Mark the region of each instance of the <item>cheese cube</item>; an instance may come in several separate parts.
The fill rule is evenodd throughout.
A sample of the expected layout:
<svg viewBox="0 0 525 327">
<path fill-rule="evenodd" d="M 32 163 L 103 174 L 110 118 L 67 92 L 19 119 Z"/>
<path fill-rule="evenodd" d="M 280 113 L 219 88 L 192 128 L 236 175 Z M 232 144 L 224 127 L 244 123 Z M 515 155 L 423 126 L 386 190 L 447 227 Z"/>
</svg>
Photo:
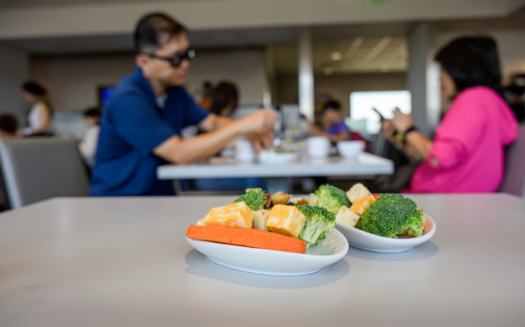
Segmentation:
<svg viewBox="0 0 525 327">
<path fill-rule="evenodd" d="M 270 213 L 267 221 L 266 226 L 268 230 L 289 236 L 297 238 L 300 232 L 304 225 L 306 217 L 294 206 L 280 205 L 275 205 L 272 209 Z"/>
<path fill-rule="evenodd" d="M 369 210 L 371 204 L 375 202 L 375 199 L 372 197 L 366 196 L 357 200 L 351 205 L 350 209 L 360 216 L 364 213 L 364 212 Z"/>
<path fill-rule="evenodd" d="M 345 206 L 342 206 L 336 216 L 336 222 L 352 227 L 355 227 L 356 224 L 360 218 L 360 216 L 354 212 L 349 208 Z"/>
<path fill-rule="evenodd" d="M 373 197 L 373 196 L 369 190 L 364 185 L 360 183 L 355 183 L 346 193 L 347 197 L 351 203 L 355 202 L 355 201 L 368 196 L 369 197 Z"/>
<path fill-rule="evenodd" d="M 208 214 L 202 219 L 197 222 L 197 225 L 206 226 L 238 227 L 245 228 L 252 228 L 253 224 L 252 211 L 244 202 L 238 202 L 225 206 L 212 208 Z"/>
<path fill-rule="evenodd" d="M 270 213 L 270 211 L 268 210 L 258 210 L 256 211 L 252 211 L 253 224 L 253 228 L 263 230 L 268 230 L 266 226 L 267 220 Z"/>
</svg>

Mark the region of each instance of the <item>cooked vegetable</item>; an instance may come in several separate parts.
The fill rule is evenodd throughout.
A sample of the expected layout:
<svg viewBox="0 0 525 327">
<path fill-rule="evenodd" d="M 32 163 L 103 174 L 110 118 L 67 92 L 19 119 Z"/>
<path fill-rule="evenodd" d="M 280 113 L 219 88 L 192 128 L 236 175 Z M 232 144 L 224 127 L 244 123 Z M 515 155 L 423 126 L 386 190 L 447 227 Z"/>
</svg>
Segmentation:
<svg viewBox="0 0 525 327">
<path fill-rule="evenodd" d="M 316 205 L 324 208 L 333 213 L 334 215 L 337 214 L 341 207 L 344 206 L 350 207 L 350 203 L 344 191 L 332 185 L 326 184 L 320 186 L 315 192 L 316 197 L 311 196 L 310 203 L 312 205 Z"/>
<path fill-rule="evenodd" d="M 380 197 L 371 205 L 369 210 L 363 213 L 356 227 L 373 234 L 385 237 L 394 238 L 405 233 L 417 237 L 422 235 L 424 219 L 423 213 L 412 200 L 401 195 L 397 194 L 385 194 Z"/>
<path fill-rule="evenodd" d="M 290 252 L 301 253 L 305 253 L 306 249 L 306 243 L 302 240 L 267 231 L 255 229 L 240 228 L 218 227 L 202 226 L 190 225 L 187 231 L 186 237 L 196 240 L 214 242 L 247 247 Z"/>
<path fill-rule="evenodd" d="M 267 201 L 266 192 L 263 190 L 259 188 L 255 189 L 250 189 L 248 190 L 242 195 L 237 199 L 233 202 L 235 203 L 239 202 L 243 202 L 247 204 L 250 209 L 255 211 L 263 209 Z"/>
<path fill-rule="evenodd" d="M 286 204 L 289 200 L 291 195 L 280 191 L 272 195 L 271 198 L 273 205 L 282 204 Z"/>
<path fill-rule="evenodd" d="M 321 240 L 325 238 L 325 234 L 332 231 L 336 223 L 334 214 L 324 208 L 318 206 L 304 205 L 296 205 L 297 209 L 306 217 L 303 228 L 300 230 L 299 238 L 307 242 L 308 246 L 317 244 Z"/>
</svg>

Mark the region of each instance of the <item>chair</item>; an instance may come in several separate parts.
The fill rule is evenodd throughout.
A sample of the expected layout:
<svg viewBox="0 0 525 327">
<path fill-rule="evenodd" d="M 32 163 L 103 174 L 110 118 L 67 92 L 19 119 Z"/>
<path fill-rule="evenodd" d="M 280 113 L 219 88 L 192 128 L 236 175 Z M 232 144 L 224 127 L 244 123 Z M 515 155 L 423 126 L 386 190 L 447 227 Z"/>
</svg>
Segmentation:
<svg viewBox="0 0 525 327">
<path fill-rule="evenodd" d="M 519 128 L 517 140 L 507 148 L 505 154 L 505 173 L 503 181 L 500 188 L 500 192 L 509 193 L 520 197 L 525 198 L 525 125 L 521 124 Z"/>
<path fill-rule="evenodd" d="M 89 182 L 86 168 L 83 162 L 75 140 L 55 138 L 30 138 L 26 139 L 6 139 L 0 140 L 0 159 L 9 207 L 15 209 L 39 201 L 58 196 L 88 196 Z"/>
</svg>

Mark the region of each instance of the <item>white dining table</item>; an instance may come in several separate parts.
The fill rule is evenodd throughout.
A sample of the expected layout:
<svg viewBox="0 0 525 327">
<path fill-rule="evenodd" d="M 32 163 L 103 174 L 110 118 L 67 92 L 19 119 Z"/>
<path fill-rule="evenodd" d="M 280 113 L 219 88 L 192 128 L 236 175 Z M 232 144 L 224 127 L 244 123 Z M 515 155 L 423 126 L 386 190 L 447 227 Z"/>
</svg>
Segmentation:
<svg viewBox="0 0 525 327">
<path fill-rule="evenodd" d="M 361 153 L 356 159 L 346 159 L 340 156 L 331 156 L 326 158 L 314 159 L 303 156 L 291 162 L 280 164 L 263 164 L 256 161 L 252 162 L 239 162 L 231 157 L 216 158 L 192 164 L 182 165 L 171 164 L 161 165 L 157 171 L 157 178 L 165 180 L 192 179 L 204 178 L 261 177 L 265 178 L 268 192 L 272 194 L 278 191 L 292 193 L 292 177 L 342 177 L 371 176 L 392 174 L 394 170 L 393 161 L 368 153 Z"/>
<path fill-rule="evenodd" d="M 0 214 L 0 327 L 135 326 L 293 326 L 304 327 L 317 326 L 524 326 L 525 319 L 525 200 L 505 194 L 455 194 L 451 195 L 410 195 L 435 222 L 437 229 L 433 238 L 422 245 L 402 253 L 374 253 L 350 247 L 344 258 L 314 274 L 292 277 L 269 276 L 238 271 L 215 264 L 188 244 L 184 236 L 188 227 L 204 216 L 211 207 L 229 204 L 235 196 L 193 197 L 57 198 Z"/>
</svg>

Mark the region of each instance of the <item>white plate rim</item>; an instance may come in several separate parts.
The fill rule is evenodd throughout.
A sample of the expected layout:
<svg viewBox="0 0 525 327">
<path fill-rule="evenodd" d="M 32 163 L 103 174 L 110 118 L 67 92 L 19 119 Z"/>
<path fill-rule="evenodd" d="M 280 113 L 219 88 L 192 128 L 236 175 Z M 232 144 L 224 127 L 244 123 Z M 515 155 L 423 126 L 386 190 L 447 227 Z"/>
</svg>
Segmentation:
<svg viewBox="0 0 525 327">
<path fill-rule="evenodd" d="M 320 242 L 328 242 L 334 238 L 338 239 L 340 250 L 331 254 L 313 254 L 308 252 L 304 254 L 280 251 L 253 248 L 203 241 L 194 240 L 186 237 L 187 242 L 196 250 L 205 256 L 211 261 L 223 266 L 237 270 L 265 275 L 284 276 L 295 276 L 311 274 L 317 272 L 330 265 L 335 263 L 340 260 L 347 254 L 349 247 L 346 237 L 338 230 L 336 228 Z M 291 266 L 295 267 L 283 269 L 255 267 L 242 261 L 242 256 L 258 257 L 260 261 L 270 260 L 275 263 L 286 262 L 286 266 Z M 229 261 L 221 259 L 214 255 L 214 251 L 223 251 L 223 253 L 229 253 L 234 259 L 232 264 L 230 256 Z"/>
<path fill-rule="evenodd" d="M 420 237 L 410 238 L 388 238 L 372 234 L 353 227 L 352 227 L 336 222 L 336 228 L 340 230 L 347 239 L 350 246 L 374 252 L 402 252 L 424 243 L 431 239 L 435 234 L 437 227 L 435 222 L 428 214 L 424 213 L 424 218 L 431 221 L 433 227 L 429 231 Z M 359 238 L 363 238 L 374 245 L 373 246 L 363 245 L 363 242 L 359 242 Z"/>
</svg>

